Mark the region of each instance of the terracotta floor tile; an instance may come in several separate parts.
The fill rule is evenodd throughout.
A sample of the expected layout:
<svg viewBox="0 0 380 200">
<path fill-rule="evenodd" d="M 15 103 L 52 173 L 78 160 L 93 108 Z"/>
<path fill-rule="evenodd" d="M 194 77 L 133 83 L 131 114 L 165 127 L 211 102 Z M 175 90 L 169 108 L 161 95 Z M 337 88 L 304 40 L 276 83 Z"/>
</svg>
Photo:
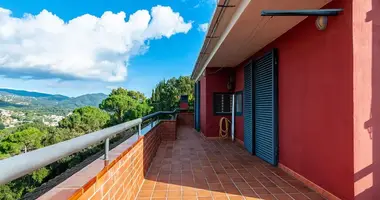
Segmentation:
<svg viewBox="0 0 380 200">
<path fill-rule="evenodd" d="M 197 197 L 193 196 L 183 196 L 182 199 L 185 200 L 197 200 Z"/>
<path fill-rule="evenodd" d="M 154 190 L 168 190 L 168 185 L 166 184 L 157 184 L 154 188 Z"/>
<path fill-rule="evenodd" d="M 232 182 L 228 182 L 230 183 L 222 183 L 222 186 L 225 188 L 236 187 L 234 183 Z"/>
<path fill-rule="evenodd" d="M 278 187 L 266 187 L 267 190 L 272 194 L 284 194 L 285 192 L 281 189 Z"/>
<path fill-rule="evenodd" d="M 183 194 L 184 198 L 186 196 L 192 196 L 190 197 L 194 196 L 195 198 L 196 194 L 196 191 L 194 190 L 186 190 L 182 192 L 184 193 Z"/>
<path fill-rule="evenodd" d="M 260 200 L 262 199 L 258 196 L 254 196 L 250 197 L 245 197 L 246 200 Z"/>
<path fill-rule="evenodd" d="M 255 188 L 253 189 L 257 194 L 261 195 L 262 194 L 270 194 L 270 193 L 267 189 L 263 188 Z"/>
<path fill-rule="evenodd" d="M 210 196 L 211 197 L 198 197 L 198 200 L 212 200 L 214 199 Z"/>
<path fill-rule="evenodd" d="M 167 191 L 154 191 L 152 197 L 155 198 L 165 198 L 167 193 Z"/>
<path fill-rule="evenodd" d="M 211 194 L 213 197 L 218 196 L 226 196 L 226 193 L 224 192 L 215 191 L 211 191 Z"/>
<path fill-rule="evenodd" d="M 216 200 L 228 200 L 228 198 L 225 194 L 225 196 L 213 196 L 213 199 Z"/>
<path fill-rule="evenodd" d="M 304 193 L 304 195 L 305 195 L 311 199 L 312 200 L 324 200 L 324 198 L 323 198 L 318 194 L 314 192 L 312 193 Z"/>
<path fill-rule="evenodd" d="M 264 200 L 277 200 L 276 197 L 270 194 L 259 194 L 259 197 Z"/>
<path fill-rule="evenodd" d="M 249 196 L 256 195 L 256 193 L 251 189 L 244 189 L 240 190 L 241 194 L 245 196 Z"/>
<path fill-rule="evenodd" d="M 223 186 L 219 183 L 211 183 L 213 184 L 209 184 L 210 190 L 215 191 L 224 191 L 224 190 Z"/>
<path fill-rule="evenodd" d="M 303 194 L 299 193 L 295 194 L 288 194 L 295 200 L 308 200 L 310 199 Z"/>
<path fill-rule="evenodd" d="M 300 193 L 298 190 L 293 187 L 281 187 L 281 189 L 287 193 Z"/>
<path fill-rule="evenodd" d="M 172 191 L 175 190 L 173 191 L 181 190 L 181 185 L 173 184 L 171 184 L 170 186 L 169 184 L 168 191 Z"/>
<path fill-rule="evenodd" d="M 280 169 L 267 164 L 257 157 L 249 155 L 246 150 L 237 145 L 226 140 L 205 140 L 191 128 L 181 127 L 178 130 L 177 140 L 173 141 L 162 141 L 149 169 L 149 171 L 138 195 L 138 199 L 149 199 L 149 194 L 154 199 L 176 199 L 180 200 L 215 199 L 241 199 L 252 200 L 265 199 L 269 199 L 286 200 L 291 198 L 298 200 L 321 199 L 320 196 L 309 189 L 301 182 L 288 175 Z"/>
<path fill-rule="evenodd" d="M 253 182 L 248 182 L 248 183 L 252 188 L 257 187 L 263 187 L 263 186 L 260 182 L 256 181 L 251 181 Z"/>
<path fill-rule="evenodd" d="M 228 195 L 228 198 L 231 200 L 244 200 L 245 198 L 239 195 Z"/>
<path fill-rule="evenodd" d="M 260 183 L 266 187 L 276 187 L 277 186 L 274 182 L 270 181 L 260 181 Z"/>
<path fill-rule="evenodd" d="M 144 191 L 140 191 L 138 196 L 141 197 L 151 197 L 153 192 L 152 190 L 146 190 Z"/>
<path fill-rule="evenodd" d="M 153 190 L 154 189 L 154 185 L 153 184 L 151 185 L 144 185 L 141 187 L 141 191 L 149 190 Z"/>
<path fill-rule="evenodd" d="M 304 185 L 300 186 L 296 186 L 295 188 L 302 193 L 310 193 L 314 191 L 312 190 L 306 186 L 302 186 Z"/>
<path fill-rule="evenodd" d="M 287 194 L 275 194 L 274 196 L 279 200 L 293 200 L 293 198 Z"/>
<path fill-rule="evenodd" d="M 182 197 L 182 191 L 168 191 L 167 197 L 172 198 L 173 197 L 177 197 L 178 198 Z"/>
<path fill-rule="evenodd" d="M 197 190 L 197 196 L 200 197 L 210 197 L 211 195 L 211 194 L 210 190 L 206 190 L 200 189 L 201 190 Z"/>
<path fill-rule="evenodd" d="M 229 188 L 225 188 L 226 193 L 229 194 L 235 194 L 233 195 L 239 194 L 240 196 L 240 191 L 235 187 L 227 187 Z"/>
<path fill-rule="evenodd" d="M 236 186 L 239 190 L 244 189 L 250 189 L 251 188 L 249 184 L 244 182 L 238 182 L 234 184 L 236 185 Z"/>
</svg>

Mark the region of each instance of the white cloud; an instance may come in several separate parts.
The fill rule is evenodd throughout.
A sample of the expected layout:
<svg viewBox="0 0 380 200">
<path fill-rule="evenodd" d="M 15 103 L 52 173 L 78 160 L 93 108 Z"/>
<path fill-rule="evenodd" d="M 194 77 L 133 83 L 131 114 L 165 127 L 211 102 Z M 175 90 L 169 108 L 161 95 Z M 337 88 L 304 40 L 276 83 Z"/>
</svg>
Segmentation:
<svg viewBox="0 0 380 200">
<path fill-rule="evenodd" d="M 209 25 L 208 23 L 202 23 L 204 24 L 199 24 L 198 29 L 198 31 L 205 32 L 207 32 Z"/>
<path fill-rule="evenodd" d="M 187 33 L 192 27 L 192 22 L 185 22 L 178 12 L 174 12 L 170 7 L 156 6 L 151 9 L 151 14 L 146 10 L 140 10 L 130 15 L 127 22 L 125 12 L 114 13 L 107 11 L 100 18 L 87 14 L 83 15 L 66 22 L 47 10 L 43 10 L 37 15 L 25 14 L 23 18 L 14 18 L 9 10 L 0 7 L 0 71 L 10 70 L 14 72 L 21 71 L 25 76 L 25 72 L 43 73 L 58 77 L 71 77 L 75 79 L 92 79 L 112 82 L 125 80 L 127 73 L 127 67 L 130 57 L 144 53 L 148 48 L 148 42 L 153 39 L 168 38 L 178 33 Z"/>
<path fill-rule="evenodd" d="M 111 90 L 119 88 L 121 86 L 112 85 L 106 86 L 106 88 L 110 90 Z"/>
</svg>

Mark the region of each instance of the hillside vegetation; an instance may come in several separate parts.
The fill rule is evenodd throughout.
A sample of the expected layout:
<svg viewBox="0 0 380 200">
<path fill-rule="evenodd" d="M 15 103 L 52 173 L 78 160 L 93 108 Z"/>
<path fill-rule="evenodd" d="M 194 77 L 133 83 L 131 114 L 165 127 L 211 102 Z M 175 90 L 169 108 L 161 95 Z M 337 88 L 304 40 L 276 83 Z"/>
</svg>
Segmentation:
<svg viewBox="0 0 380 200">
<path fill-rule="evenodd" d="M 0 108 L 8 109 L 13 110 L 26 110 L 31 111 L 31 110 L 47 114 L 54 114 L 61 113 L 66 114 L 76 108 L 87 106 L 97 106 L 108 96 L 102 93 L 92 94 L 86 94 L 81 96 L 75 97 L 69 97 L 62 95 L 57 95 L 19 90 L 6 89 L 0 88 Z"/>
<path fill-rule="evenodd" d="M 80 107 L 80 105 L 88 104 L 92 101 L 97 101 L 104 96 L 100 94 L 86 95 L 74 98 L 59 98 L 65 100 L 53 100 L 67 108 L 69 105 L 77 108 L 73 110 L 71 115 L 67 116 L 59 122 L 57 127 L 50 127 L 38 122 L 26 124 L 17 127 L 0 130 L 0 159 L 4 159 L 70 139 L 123 122 L 135 119 L 160 110 L 172 110 L 178 106 L 181 93 L 189 96 L 191 106 L 192 104 L 194 82 L 188 77 L 179 77 L 160 82 L 152 92 L 152 98 L 148 98 L 142 93 L 138 91 L 134 91 L 121 88 L 115 89 L 107 96 L 100 101 L 97 105 Z M 102 144 L 98 144 L 62 159 L 52 164 L 42 168 L 30 174 L 13 181 L 5 185 L 0 185 L 0 200 L 7 200 L 20 199 L 26 194 L 35 191 L 38 187 L 81 162 L 85 159 L 94 154 L 103 150 Z M 18 92 L 18 97 L 23 97 L 47 100 L 55 97 L 39 93 L 23 93 Z M 23 109 L 31 105 L 21 105 Z M 7 102 L 18 105 L 17 102 Z M 112 140 L 117 140 L 121 138 L 115 138 Z M 21 96 L 25 94 L 30 96 Z"/>
</svg>

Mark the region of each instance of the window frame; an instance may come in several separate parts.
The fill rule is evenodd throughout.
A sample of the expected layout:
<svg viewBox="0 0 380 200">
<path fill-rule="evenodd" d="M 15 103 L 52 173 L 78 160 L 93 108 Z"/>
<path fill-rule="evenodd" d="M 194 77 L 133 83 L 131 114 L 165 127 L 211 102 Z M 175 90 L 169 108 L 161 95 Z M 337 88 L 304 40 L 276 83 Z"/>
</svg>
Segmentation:
<svg viewBox="0 0 380 200">
<path fill-rule="evenodd" d="M 234 104 L 235 108 L 235 116 L 243 116 L 244 109 L 243 108 L 244 103 L 242 102 L 244 101 L 243 98 L 243 91 L 239 91 L 235 92 L 235 106 Z M 241 112 L 237 112 L 237 95 L 241 95 Z"/>
<path fill-rule="evenodd" d="M 231 107 L 231 111 L 229 112 L 216 112 L 216 95 L 230 95 L 232 99 L 232 96 L 231 95 L 235 94 L 231 92 L 214 92 L 213 95 L 213 103 L 212 108 L 213 106 L 213 112 L 214 116 L 227 115 L 232 115 L 232 108 L 233 104 Z M 232 100 L 231 103 L 232 105 Z"/>
</svg>

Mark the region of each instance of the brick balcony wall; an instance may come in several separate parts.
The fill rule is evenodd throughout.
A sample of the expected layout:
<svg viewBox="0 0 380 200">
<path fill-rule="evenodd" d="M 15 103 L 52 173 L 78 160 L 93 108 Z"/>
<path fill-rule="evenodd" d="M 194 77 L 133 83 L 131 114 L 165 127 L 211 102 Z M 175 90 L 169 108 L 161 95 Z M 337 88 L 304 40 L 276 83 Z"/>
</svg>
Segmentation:
<svg viewBox="0 0 380 200">
<path fill-rule="evenodd" d="M 122 199 L 134 199 L 138 192 L 152 161 L 156 154 L 158 148 L 162 141 L 172 141 L 176 139 L 177 127 L 177 120 L 164 120 L 154 127 L 148 133 L 143 136 L 139 137 L 135 135 L 109 152 L 110 163 L 104 168 L 104 161 L 101 157 L 54 188 L 37 199 L 41 200 L 52 199 L 56 200 L 65 199 L 76 200 L 89 199 L 93 200 L 102 199 L 111 199 L 115 200 Z"/>
<path fill-rule="evenodd" d="M 195 114 L 186 112 L 182 112 L 178 114 L 177 119 L 178 125 L 183 126 L 188 126 L 193 127 L 194 125 L 194 115 Z"/>
<path fill-rule="evenodd" d="M 161 136 L 161 140 L 169 141 L 173 141 L 176 140 L 177 130 L 177 120 L 163 120 L 165 121 L 161 121 L 157 131 L 158 131 L 160 136 Z"/>
<path fill-rule="evenodd" d="M 158 134 L 162 124 L 160 124 L 153 128 L 150 132 L 143 136 L 133 145 L 120 155 L 105 168 L 99 172 L 97 176 L 92 179 L 75 193 L 71 197 L 72 200 L 77 199 L 117 199 L 134 199 L 139 190 L 140 187 L 149 168 L 151 162 L 154 157 L 161 142 L 160 134 Z"/>
</svg>

